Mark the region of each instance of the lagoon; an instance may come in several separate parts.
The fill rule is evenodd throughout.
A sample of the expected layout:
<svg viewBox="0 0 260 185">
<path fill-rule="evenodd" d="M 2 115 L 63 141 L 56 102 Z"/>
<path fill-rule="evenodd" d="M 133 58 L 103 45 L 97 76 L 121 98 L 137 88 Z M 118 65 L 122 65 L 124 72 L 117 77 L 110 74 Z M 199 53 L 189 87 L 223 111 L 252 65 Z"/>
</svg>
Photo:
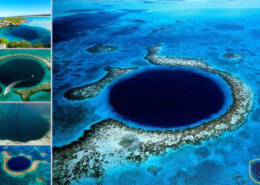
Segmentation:
<svg viewBox="0 0 260 185">
<path fill-rule="evenodd" d="M 30 42 L 32 43 L 30 44 L 38 43 L 40 42 L 46 44 L 50 44 L 51 36 L 51 18 L 49 17 L 24 17 L 27 21 L 21 25 L 19 26 L 11 26 L 0 28 L 0 38 L 4 38 L 8 40 L 9 41 L 19 41 L 19 42 L 23 40 Z"/>
</svg>

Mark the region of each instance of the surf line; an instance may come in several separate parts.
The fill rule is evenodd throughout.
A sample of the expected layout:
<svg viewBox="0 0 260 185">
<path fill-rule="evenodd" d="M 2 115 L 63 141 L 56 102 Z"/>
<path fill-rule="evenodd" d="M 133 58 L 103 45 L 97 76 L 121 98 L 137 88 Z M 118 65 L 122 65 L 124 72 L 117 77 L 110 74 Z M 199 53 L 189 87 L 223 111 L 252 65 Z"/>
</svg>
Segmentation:
<svg viewBox="0 0 260 185">
<path fill-rule="evenodd" d="M 33 76 L 32 74 L 31 77 L 23 80 L 18 80 L 14 82 L 13 82 L 6 87 L 6 89 L 5 89 L 3 94 L 4 96 L 8 94 L 14 87 L 23 82 L 29 80 L 36 77 L 34 75 Z"/>
</svg>

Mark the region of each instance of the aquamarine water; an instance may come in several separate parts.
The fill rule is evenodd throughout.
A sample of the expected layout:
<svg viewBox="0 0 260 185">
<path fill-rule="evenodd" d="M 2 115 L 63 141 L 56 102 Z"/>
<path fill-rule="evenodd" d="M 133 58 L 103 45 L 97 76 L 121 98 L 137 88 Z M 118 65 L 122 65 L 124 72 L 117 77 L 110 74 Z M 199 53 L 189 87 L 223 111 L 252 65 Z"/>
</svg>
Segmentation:
<svg viewBox="0 0 260 185">
<path fill-rule="evenodd" d="M 107 73 L 103 70 L 106 66 L 117 67 L 138 67 L 142 69 L 152 66 L 145 59 L 147 47 L 159 44 L 163 44 L 160 55 L 186 57 L 202 59 L 215 68 L 228 72 L 244 81 L 254 92 L 253 108 L 243 126 L 235 131 L 226 133 L 222 136 L 204 142 L 199 146 L 187 145 L 176 150 L 169 149 L 165 155 L 151 157 L 139 166 L 131 163 L 125 167 L 118 164 L 117 168 L 106 171 L 104 177 L 104 184 L 136 184 L 140 185 L 149 184 L 156 184 L 204 185 L 215 184 L 230 185 L 243 184 L 247 185 L 255 183 L 249 178 L 248 167 L 249 160 L 260 158 L 260 138 L 259 134 L 260 124 L 260 60 L 260 16 L 259 1 L 222 1 L 218 2 L 208 1 L 201 2 L 179 1 L 170 2 L 156 1 L 142 1 L 110 2 L 62 1 L 55 0 L 54 5 L 54 34 L 57 38 L 54 44 L 54 132 L 54 145 L 61 146 L 68 144 L 80 137 L 85 129 L 89 129 L 91 125 L 108 117 L 118 119 L 117 115 L 109 108 L 107 96 L 109 88 L 105 88 L 97 97 L 81 101 L 70 102 L 62 96 L 68 89 L 94 82 L 103 77 Z M 94 54 L 88 53 L 86 49 L 100 43 L 119 47 L 118 51 Z M 243 60 L 232 60 L 222 57 L 226 53 L 236 53 L 243 56 Z M 146 170 L 152 164 L 163 168 L 156 176 Z M 80 182 L 74 182 L 73 184 L 95 183 L 95 179 L 84 179 Z M 125 124 L 134 125 L 126 120 Z"/>
<path fill-rule="evenodd" d="M 12 26 L 0 28 L 0 38 L 4 38 L 11 42 L 12 41 L 20 41 L 24 40 L 29 42 L 32 44 L 41 42 L 42 43 L 46 44 L 50 44 L 51 30 L 51 18 L 49 17 L 24 17 L 27 21 L 21 25 L 19 26 Z"/>
</svg>

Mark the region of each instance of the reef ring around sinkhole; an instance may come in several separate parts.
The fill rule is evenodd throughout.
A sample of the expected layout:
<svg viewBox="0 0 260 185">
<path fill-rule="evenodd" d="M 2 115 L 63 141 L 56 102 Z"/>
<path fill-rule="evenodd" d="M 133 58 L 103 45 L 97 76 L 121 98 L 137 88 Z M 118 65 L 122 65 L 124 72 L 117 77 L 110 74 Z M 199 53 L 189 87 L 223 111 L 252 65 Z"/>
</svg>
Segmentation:
<svg viewBox="0 0 260 185">
<path fill-rule="evenodd" d="M 247 113 L 250 109 L 252 105 L 252 100 L 253 94 L 248 86 L 245 85 L 239 78 L 235 77 L 230 74 L 226 72 L 215 69 L 205 62 L 201 60 L 192 58 L 172 57 L 166 57 L 158 55 L 161 45 L 149 47 L 147 49 L 148 52 L 145 58 L 149 63 L 153 64 L 153 66 L 168 67 L 168 70 L 174 70 L 174 68 L 178 68 L 182 69 L 185 68 L 195 72 L 204 73 L 206 77 L 212 76 L 216 76 L 208 79 L 220 78 L 212 81 L 217 82 L 222 91 L 226 91 L 224 95 L 230 95 L 230 97 L 224 97 L 230 102 L 225 102 L 224 109 L 218 114 L 213 115 L 214 119 L 210 119 L 194 120 L 193 123 L 196 123 L 196 121 L 200 121 L 200 124 L 193 124 L 195 130 L 199 126 L 205 126 L 210 124 L 210 129 L 212 127 L 217 128 L 218 132 L 221 130 L 228 130 L 240 125 L 243 121 Z M 106 67 L 107 74 L 96 82 L 67 90 L 64 95 L 68 100 L 83 100 L 88 98 L 92 98 L 99 95 L 104 88 L 109 85 L 108 89 L 112 87 L 121 81 L 126 80 L 139 73 L 136 67 L 128 68 L 118 68 Z M 117 117 L 121 122 L 125 122 L 128 119 L 121 119 L 119 113 Z M 160 120 L 156 120 L 157 124 L 157 128 L 159 128 Z M 122 104 L 118 106 L 122 109 Z M 167 125 L 167 129 L 172 127 Z M 181 128 L 181 124 L 176 126 Z M 137 123 L 139 121 L 132 120 Z M 148 122 L 152 120 L 144 120 Z M 149 127 L 153 129 L 153 126 Z M 131 126 L 136 126 L 136 124 Z M 115 80 L 119 78 L 119 80 Z"/>
<path fill-rule="evenodd" d="M 20 155 L 14 156 L 13 156 L 6 151 L 2 151 L 2 155 L 4 159 L 3 162 L 3 169 L 8 175 L 15 176 L 22 176 L 30 172 L 37 170 L 39 163 L 49 163 L 48 161 L 32 160 L 32 156 L 28 156 L 22 153 Z M 18 165 L 20 159 L 21 164 L 22 162 L 21 166 Z M 13 168 L 18 168 L 16 169 L 11 169 Z"/>
<path fill-rule="evenodd" d="M 30 101 L 30 96 L 37 93 L 42 91 L 46 92 L 51 90 L 51 82 L 49 81 L 42 82 L 43 78 L 45 77 L 47 72 L 50 72 L 51 68 L 51 59 L 30 54 L 24 54 L 20 53 L 22 54 L 15 54 L 7 55 L 0 57 L 0 65 L 6 65 L 8 61 L 9 62 L 15 61 L 18 62 L 18 60 L 24 60 L 31 61 L 31 62 L 35 61 L 35 66 L 39 69 L 39 67 L 43 69 L 39 70 L 37 70 L 41 73 L 44 73 L 39 76 L 38 76 L 33 73 L 29 75 L 25 76 L 25 78 L 16 80 L 15 79 L 10 82 L 11 78 L 7 78 L 2 77 L 5 82 L 7 80 L 9 83 L 0 82 L 7 88 L 17 82 L 17 85 L 14 86 L 22 86 L 20 87 L 22 88 L 13 90 L 12 92 L 19 95 L 23 101 Z M 13 74 L 14 78 L 18 76 Z M 37 64 L 38 62 L 38 67 L 36 66 Z"/>
<path fill-rule="evenodd" d="M 112 111 L 116 113 L 119 120 L 123 121 L 130 120 L 130 126 L 146 129 L 171 129 L 182 128 L 198 125 L 201 123 L 215 119 L 225 112 L 231 105 L 233 100 L 231 88 L 229 86 L 222 78 L 217 75 L 198 69 L 187 67 L 167 67 L 160 66 L 156 67 L 147 67 L 125 75 L 109 86 L 108 99 Z"/>
<path fill-rule="evenodd" d="M 167 149 L 176 149 L 186 144 L 199 144 L 204 141 L 217 137 L 228 131 L 231 131 L 239 127 L 245 122 L 246 118 L 252 107 L 253 94 L 250 88 L 238 78 L 226 72 L 214 68 L 202 60 L 190 58 L 158 56 L 161 45 L 147 47 L 147 55 L 145 58 L 150 64 L 169 67 L 188 67 L 201 70 L 218 75 L 230 86 L 232 93 L 233 100 L 231 106 L 222 114 L 213 120 L 206 121 L 199 125 L 183 129 L 169 130 L 151 130 L 138 128 L 130 126 L 123 122 L 108 117 L 92 125 L 89 129 L 85 130 L 81 137 L 67 145 L 59 147 L 54 147 L 53 152 L 54 156 L 53 161 L 54 170 L 59 171 L 65 171 L 66 175 L 54 174 L 55 182 L 62 184 L 71 179 L 79 180 L 83 178 L 101 178 L 105 171 L 117 166 L 111 163 L 111 155 L 119 161 L 125 161 L 126 166 L 131 161 L 139 164 L 145 161 L 151 156 L 165 154 Z M 67 100 L 77 101 L 95 97 L 99 95 L 105 87 L 119 77 L 126 74 L 130 74 L 138 68 L 114 68 L 110 67 L 105 69 L 108 73 L 96 82 L 67 90 L 64 95 Z M 95 167 L 90 171 L 86 171 L 86 166 L 89 166 L 95 162 Z M 84 153 L 84 155 L 78 155 L 76 162 L 74 156 L 78 153 Z M 72 169 L 76 169 L 78 173 L 74 173 Z"/>
</svg>

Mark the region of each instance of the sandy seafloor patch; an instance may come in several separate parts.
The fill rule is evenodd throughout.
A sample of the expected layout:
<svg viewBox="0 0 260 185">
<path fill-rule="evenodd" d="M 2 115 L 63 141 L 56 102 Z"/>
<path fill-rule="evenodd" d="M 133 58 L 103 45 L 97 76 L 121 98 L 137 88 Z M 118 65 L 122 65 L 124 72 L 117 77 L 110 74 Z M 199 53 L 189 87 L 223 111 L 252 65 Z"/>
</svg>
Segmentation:
<svg viewBox="0 0 260 185">
<path fill-rule="evenodd" d="M 1 154 L 0 155 L 1 170 L 0 176 L 1 184 L 23 185 L 32 185 L 41 184 L 37 182 L 37 177 L 42 177 L 44 180 L 44 184 L 49 185 L 51 184 L 51 177 L 50 179 L 51 173 L 51 167 L 50 163 L 51 155 L 50 147 L 48 146 L 25 146 L 27 147 L 21 146 L 6 146 L 8 147 L 1 146 L 0 149 Z M 3 169 L 3 157 L 2 151 L 10 153 L 8 154 L 12 156 L 17 156 L 21 154 L 22 153 L 28 156 L 31 156 L 31 160 L 33 161 L 35 160 L 46 161 L 49 163 L 39 163 L 38 166 L 37 170 L 33 171 L 30 172 L 22 176 L 15 176 L 7 174 Z M 40 155 L 43 153 L 47 154 L 44 156 Z"/>
<path fill-rule="evenodd" d="M 191 185 L 214 184 L 253 184 L 248 173 L 248 162 L 253 159 L 260 158 L 260 138 L 259 134 L 260 124 L 260 60 L 260 26 L 256 23 L 260 22 L 260 9 L 235 9 L 245 7 L 236 3 L 232 6 L 232 2 L 225 3 L 229 6 L 222 9 L 178 10 L 178 6 L 183 8 L 182 2 L 130 2 L 124 3 L 92 2 L 56 1 L 54 3 L 54 24 L 65 16 L 67 20 L 71 19 L 76 24 L 65 24 L 63 33 L 65 38 L 63 42 L 54 43 L 54 114 L 54 146 L 62 146 L 78 139 L 89 126 L 109 116 L 116 119 L 115 113 L 103 108 L 107 103 L 106 94 L 107 88 L 97 97 L 81 101 L 67 101 L 63 96 L 64 92 L 68 89 L 96 81 L 105 75 L 104 67 L 108 66 L 117 67 L 135 67 L 144 68 L 151 65 L 144 59 L 147 47 L 162 43 L 163 45 L 160 55 L 169 56 L 189 57 L 201 59 L 218 69 L 226 71 L 243 80 L 252 90 L 254 94 L 254 102 L 253 109 L 244 125 L 236 131 L 227 133 L 216 139 L 212 139 L 198 146 L 188 145 L 176 150 L 169 150 L 165 156 L 154 156 L 139 166 L 129 163 L 129 166 L 119 166 L 104 173 L 104 184 L 183 184 Z M 99 43 L 120 47 L 117 51 L 97 54 L 89 53 L 85 50 Z M 243 55 L 243 60 L 231 60 L 221 57 L 226 53 L 237 53 Z M 146 171 L 148 167 L 154 164 L 163 168 L 156 176 Z M 89 178 L 89 182 L 95 184 L 95 180 Z M 221 8 L 213 3 L 212 7 Z M 84 184 L 86 179 L 82 179 L 81 184 Z M 160 30 L 158 29 L 169 27 L 168 29 Z M 201 7 L 208 3 L 201 3 Z M 196 8 L 192 2 L 190 6 Z M 254 7 L 253 3 L 247 7 Z M 81 182 L 73 182 L 77 184 Z"/>
</svg>

